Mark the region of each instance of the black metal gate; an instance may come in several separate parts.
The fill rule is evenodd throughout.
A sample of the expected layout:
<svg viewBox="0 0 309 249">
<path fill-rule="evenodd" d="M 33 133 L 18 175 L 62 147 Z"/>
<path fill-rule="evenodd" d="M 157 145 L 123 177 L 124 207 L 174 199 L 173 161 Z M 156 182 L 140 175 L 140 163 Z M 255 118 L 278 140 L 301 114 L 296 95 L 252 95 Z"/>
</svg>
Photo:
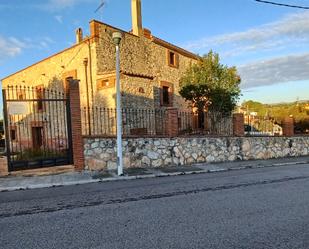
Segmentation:
<svg viewBox="0 0 309 249">
<path fill-rule="evenodd" d="M 37 87 L 9 86 L 3 92 L 4 121 L 5 125 L 6 148 L 9 171 L 21 170 L 55 166 L 72 164 L 72 149 L 71 128 L 69 100 L 63 92 L 51 89 L 47 89 L 42 86 Z"/>
</svg>

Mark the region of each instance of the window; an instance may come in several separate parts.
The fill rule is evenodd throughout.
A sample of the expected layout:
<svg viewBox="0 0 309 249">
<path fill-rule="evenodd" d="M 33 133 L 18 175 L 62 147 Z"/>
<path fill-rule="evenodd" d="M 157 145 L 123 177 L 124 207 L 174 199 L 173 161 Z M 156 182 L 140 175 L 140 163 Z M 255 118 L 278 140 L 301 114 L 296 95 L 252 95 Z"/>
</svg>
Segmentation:
<svg viewBox="0 0 309 249">
<path fill-rule="evenodd" d="M 145 92 L 144 88 L 140 87 L 138 91 L 140 91 L 138 92 L 144 94 Z"/>
<path fill-rule="evenodd" d="M 178 68 L 178 54 L 175 53 L 175 52 L 168 50 L 168 64 L 169 66 Z"/>
<path fill-rule="evenodd" d="M 169 61 L 170 65 L 175 65 L 175 53 L 171 52 L 169 54 Z"/>
<path fill-rule="evenodd" d="M 33 148 L 36 149 L 40 149 L 43 144 L 43 127 L 32 127 L 32 138 Z"/>
<path fill-rule="evenodd" d="M 106 88 L 110 86 L 110 84 L 109 80 L 103 80 L 100 82 L 101 86 L 99 87 L 103 88 Z"/>
<path fill-rule="evenodd" d="M 101 79 L 97 81 L 97 90 L 100 90 L 110 88 L 114 88 L 115 86 L 115 78 L 111 77 L 112 78 L 107 78 Z"/>
</svg>

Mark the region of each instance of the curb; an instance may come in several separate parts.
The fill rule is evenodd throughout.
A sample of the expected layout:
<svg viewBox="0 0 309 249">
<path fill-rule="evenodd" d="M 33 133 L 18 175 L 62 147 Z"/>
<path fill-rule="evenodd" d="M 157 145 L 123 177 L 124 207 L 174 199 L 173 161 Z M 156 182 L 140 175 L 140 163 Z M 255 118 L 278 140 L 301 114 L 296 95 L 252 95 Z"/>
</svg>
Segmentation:
<svg viewBox="0 0 309 249">
<path fill-rule="evenodd" d="M 93 179 L 93 178 L 85 180 L 71 181 L 54 183 L 30 185 L 15 187 L 0 187 L 0 192 L 7 192 L 21 190 L 26 190 L 55 187 L 68 186 L 79 185 L 93 183 L 115 182 L 118 181 L 127 181 L 140 179 L 144 179 L 160 177 L 170 177 L 184 175 L 201 174 L 212 173 L 216 173 L 230 171 L 238 170 L 253 169 L 259 168 L 276 167 L 307 164 L 309 163 L 309 161 L 300 161 L 298 162 L 276 163 L 267 165 L 257 164 L 249 164 L 244 166 L 227 168 L 222 168 L 212 169 L 181 172 L 163 173 L 144 175 L 128 176 L 104 178 Z"/>
<path fill-rule="evenodd" d="M 48 188 L 66 186 L 80 185 L 83 184 L 100 182 L 100 179 L 90 179 L 88 180 L 70 181 L 61 183 L 57 183 L 41 184 L 30 185 L 14 187 L 4 187 L 6 188 L 0 187 L 0 192 L 8 192 L 20 190 L 28 190 L 35 189 Z"/>
</svg>

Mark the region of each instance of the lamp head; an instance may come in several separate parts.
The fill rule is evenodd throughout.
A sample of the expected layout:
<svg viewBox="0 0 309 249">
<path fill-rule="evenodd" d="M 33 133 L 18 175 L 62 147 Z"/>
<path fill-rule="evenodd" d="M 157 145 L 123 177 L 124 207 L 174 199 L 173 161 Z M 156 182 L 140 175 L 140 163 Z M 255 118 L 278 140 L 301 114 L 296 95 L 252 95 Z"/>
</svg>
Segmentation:
<svg viewBox="0 0 309 249">
<path fill-rule="evenodd" d="M 112 34 L 112 38 L 115 45 L 119 45 L 121 41 L 122 37 L 122 34 L 119 32 L 115 32 Z"/>
</svg>

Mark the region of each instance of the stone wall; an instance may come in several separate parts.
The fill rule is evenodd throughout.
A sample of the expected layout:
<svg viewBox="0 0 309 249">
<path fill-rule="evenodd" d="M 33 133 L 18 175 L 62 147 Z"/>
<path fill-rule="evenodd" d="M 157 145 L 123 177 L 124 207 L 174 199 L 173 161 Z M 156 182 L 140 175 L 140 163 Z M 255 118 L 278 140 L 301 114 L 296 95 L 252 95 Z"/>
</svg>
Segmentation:
<svg viewBox="0 0 309 249">
<path fill-rule="evenodd" d="M 154 93 L 154 87 L 151 80 L 149 79 L 145 79 L 137 77 L 132 77 L 124 75 L 122 75 L 121 79 L 123 83 L 122 85 L 122 89 L 123 93 L 122 96 L 122 102 L 124 107 L 129 108 L 139 108 L 141 109 L 146 108 L 150 108 L 148 109 L 154 108 L 154 103 L 153 99 Z"/>
<path fill-rule="evenodd" d="M 201 138 L 135 138 L 123 140 L 124 162 L 125 167 L 162 167 L 168 165 L 183 165 L 206 162 L 208 163 L 241 160 L 265 159 L 286 157 L 303 156 L 309 155 L 309 137 L 220 137 L 216 138 L 206 137 Z M 105 169 L 116 169 L 116 139 L 100 138 L 84 138 L 84 145 L 85 163 L 86 169 L 96 170 Z"/>
</svg>

